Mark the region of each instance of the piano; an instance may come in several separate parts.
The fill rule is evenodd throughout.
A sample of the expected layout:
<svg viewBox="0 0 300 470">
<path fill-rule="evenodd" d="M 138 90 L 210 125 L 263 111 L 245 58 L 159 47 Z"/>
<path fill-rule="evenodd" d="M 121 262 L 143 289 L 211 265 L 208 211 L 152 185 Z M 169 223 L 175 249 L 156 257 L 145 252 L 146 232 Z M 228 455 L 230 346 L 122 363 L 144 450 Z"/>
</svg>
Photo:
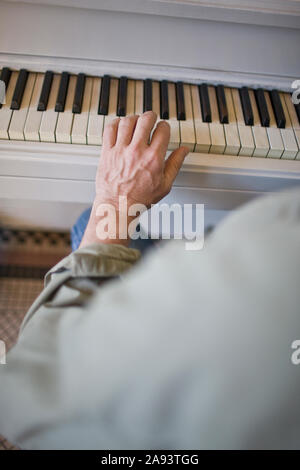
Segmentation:
<svg viewBox="0 0 300 470">
<path fill-rule="evenodd" d="M 166 201 L 171 202 L 205 204 L 206 224 L 216 223 L 230 211 L 258 195 L 300 185 L 300 106 L 295 99 L 300 78 L 299 46 L 300 42 L 300 0 L 231 0 L 230 5 L 224 0 L 101 0 L 37 0 L 17 1 L 0 1 L 0 78 L 6 87 L 6 101 L 0 108 L 0 222 L 10 226 L 63 230 L 69 229 L 83 209 L 91 204 L 94 194 L 94 179 L 101 148 L 103 126 L 115 116 L 142 112 L 151 109 L 157 113 L 158 119 L 167 119 L 171 128 L 170 151 L 182 143 L 191 150 Z"/>
</svg>

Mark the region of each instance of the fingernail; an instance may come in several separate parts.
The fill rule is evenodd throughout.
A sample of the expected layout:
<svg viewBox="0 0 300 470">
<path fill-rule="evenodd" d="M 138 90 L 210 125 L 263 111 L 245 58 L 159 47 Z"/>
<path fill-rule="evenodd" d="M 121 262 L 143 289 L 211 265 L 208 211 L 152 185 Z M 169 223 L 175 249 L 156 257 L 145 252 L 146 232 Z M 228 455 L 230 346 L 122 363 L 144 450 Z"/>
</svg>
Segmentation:
<svg viewBox="0 0 300 470">
<path fill-rule="evenodd" d="M 150 115 L 154 114 L 156 116 L 158 115 L 153 111 L 147 111 L 143 113 L 145 114 L 143 115 Z"/>
</svg>

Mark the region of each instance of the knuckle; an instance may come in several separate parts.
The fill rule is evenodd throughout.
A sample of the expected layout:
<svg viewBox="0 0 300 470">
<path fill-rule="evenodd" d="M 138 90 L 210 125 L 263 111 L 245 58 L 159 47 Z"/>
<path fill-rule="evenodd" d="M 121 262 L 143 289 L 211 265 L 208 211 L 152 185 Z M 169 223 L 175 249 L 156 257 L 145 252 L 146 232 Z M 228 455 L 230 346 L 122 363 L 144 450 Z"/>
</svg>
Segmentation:
<svg viewBox="0 0 300 470">
<path fill-rule="evenodd" d="M 126 127 L 130 126 L 134 119 L 134 117 L 132 116 L 125 116 L 120 118 L 120 125 L 124 127 Z"/>
<path fill-rule="evenodd" d="M 154 148 L 150 147 L 149 147 L 148 152 L 148 156 L 150 160 L 154 160 L 155 159 L 157 155 L 157 151 Z"/>
<path fill-rule="evenodd" d="M 139 116 L 135 114 L 131 114 L 131 115 L 126 116 L 126 120 L 127 118 L 130 122 L 135 121 L 137 120 Z"/>
<path fill-rule="evenodd" d="M 148 127 L 146 123 L 144 122 L 146 121 L 141 121 L 139 124 L 139 130 L 142 132 L 146 132 L 148 131 Z"/>
<path fill-rule="evenodd" d="M 129 146 L 130 146 L 131 151 L 134 153 L 139 154 L 141 150 L 141 146 L 139 142 L 133 141 L 132 141 Z"/>
<path fill-rule="evenodd" d="M 178 160 L 173 160 L 172 165 L 173 168 L 176 173 L 178 173 L 180 169 L 181 165 Z"/>
<path fill-rule="evenodd" d="M 160 174 L 162 170 L 162 166 L 160 162 L 156 159 L 151 159 L 150 162 L 151 166 L 151 170 L 155 173 L 159 173 Z"/>
<path fill-rule="evenodd" d="M 113 127 L 113 128 L 117 126 L 120 120 L 120 119 L 118 116 L 117 118 L 113 118 L 110 122 L 109 124 Z"/>
<path fill-rule="evenodd" d="M 177 162 L 175 163 L 174 163 L 173 167 L 176 174 L 179 172 L 180 168 L 179 164 Z"/>
<path fill-rule="evenodd" d="M 130 121 L 126 120 L 128 121 L 125 120 L 127 118 L 124 118 L 124 120 L 122 118 L 120 122 L 119 128 L 126 131 L 127 130 L 131 127 Z"/>
<path fill-rule="evenodd" d="M 170 182 L 166 182 L 164 190 L 164 194 L 165 196 L 169 194 L 172 188 L 172 183 Z"/>
</svg>

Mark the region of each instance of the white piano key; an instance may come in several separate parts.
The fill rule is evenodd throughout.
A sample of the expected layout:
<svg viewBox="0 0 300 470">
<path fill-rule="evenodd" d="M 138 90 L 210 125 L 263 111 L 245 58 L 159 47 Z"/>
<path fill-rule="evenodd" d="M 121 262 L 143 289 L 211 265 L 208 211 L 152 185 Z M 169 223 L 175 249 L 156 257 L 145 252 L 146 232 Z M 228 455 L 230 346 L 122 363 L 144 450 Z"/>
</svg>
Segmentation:
<svg viewBox="0 0 300 470">
<path fill-rule="evenodd" d="M 230 88 L 226 87 L 224 88 L 228 114 L 228 124 L 224 124 L 224 130 L 226 142 L 226 146 L 224 154 L 233 155 L 239 155 L 241 145 L 237 127 L 237 123 L 234 109 L 232 96 Z"/>
<path fill-rule="evenodd" d="M 231 89 L 234 108 L 235 113 L 241 146 L 238 156 L 252 156 L 255 148 L 253 136 L 251 126 L 246 126 L 245 123 L 239 93 L 238 89 L 235 88 Z"/>
<path fill-rule="evenodd" d="M 269 141 L 270 149 L 268 154 L 267 157 L 274 158 L 279 158 L 283 155 L 284 147 L 280 132 L 278 133 L 279 128 L 271 127 L 267 129 L 267 133 Z"/>
<path fill-rule="evenodd" d="M 160 93 L 159 82 L 157 81 L 152 81 L 152 111 L 156 113 L 157 117 L 156 122 L 154 126 L 153 130 L 150 137 L 150 141 L 151 141 L 153 133 L 157 124 L 161 121 L 160 114 Z"/>
<path fill-rule="evenodd" d="M 161 119 L 160 118 L 160 93 L 159 82 L 157 81 L 152 81 L 152 111 L 156 113 L 157 115 L 157 121 L 158 123 Z"/>
<path fill-rule="evenodd" d="M 296 159 L 300 159 L 300 125 L 296 111 L 295 107 L 292 101 L 291 96 L 289 93 L 283 93 L 285 100 L 286 106 L 293 129 L 295 136 L 295 137 L 299 150 L 296 156 Z"/>
<path fill-rule="evenodd" d="M 295 159 L 298 153 L 298 148 L 294 134 L 293 134 L 291 129 L 285 129 L 280 129 L 282 138 L 284 145 L 285 149 L 281 158 L 284 159 L 291 159 L 291 160 Z"/>
<path fill-rule="evenodd" d="M 13 95 L 18 76 L 18 72 L 12 72 L 8 86 L 6 92 L 6 102 L 2 106 L 0 110 L 0 139 L 9 139 L 8 129 L 13 111 L 10 108 Z"/>
<path fill-rule="evenodd" d="M 292 126 L 291 122 L 284 98 L 284 95 L 281 91 L 279 94 L 286 120 L 286 125 L 284 129 L 280 129 L 281 134 L 285 149 L 281 158 L 284 159 L 295 159 L 299 151 L 294 132 Z"/>
<path fill-rule="evenodd" d="M 139 115 L 143 114 L 143 92 L 144 94 L 143 81 L 141 80 L 137 80 L 135 83 L 135 114 Z"/>
<path fill-rule="evenodd" d="M 213 86 L 209 86 L 208 89 L 209 98 L 211 109 L 211 113 L 212 121 L 209 125 L 211 141 L 210 153 L 219 154 L 223 154 L 226 148 L 226 144 L 223 125 L 220 123 L 215 89 Z"/>
<path fill-rule="evenodd" d="M 41 142 L 56 142 L 55 135 L 55 131 L 57 123 L 59 113 L 55 111 L 55 107 L 60 81 L 60 74 L 54 74 L 53 79 L 48 101 L 47 107 L 45 111 L 41 113 L 42 115 L 40 127 L 39 132 Z"/>
<path fill-rule="evenodd" d="M 31 99 L 27 116 L 24 128 L 24 134 L 25 140 L 34 141 L 40 141 L 39 131 L 42 117 L 42 112 L 38 112 L 37 108 L 42 88 L 44 78 L 44 74 L 38 73 L 36 79 Z"/>
<path fill-rule="evenodd" d="M 300 160 L 300 129 L 294 129 L 294 132 L 296 140 L 298 147 L 298 152 L 295 159 Z"/>
<path fill-rule="evenodd" d="M 135 81 L 130 79 L 129 79 L 127 83 L 127 88 L 126 107 L 126 115 L 133 115 L 135 112 Z"/>
<path fill-rule="evenodd" d="M 294 130 L 300 130 L 300 125 L 296 111 L 294 104 L 293 104 L 291 95 L 288 93 L 282 93 L 283 97 L 284 97 L 286 106 L 291 124 Z"/>
<path fill-rule="evenodd" d="M 284 147 L 280 131 L 277 127 L 276 121 L 271 102 L 269 92 L 264 92 L 266 102 L 270 118 L 270 123 L 268 128 L 266 128 L 267 133 L 269 141 L 270 149 L 267 157 L 276 158 L 281 158 L 284 150 Z"/>
<path fill-rule="evenodd" d="M 181 145 L 185 146 L 189 148 L 191 152 L 193 152 L 196 144 L 196 140 L 194 124 L 193 115 L 191 92 L 190 85 L 184 83 L 183 87 L 184 95 L 185 108 L 186 120 L 179 120 Z"/>
<path fill-rule="evenodd" d="M 104 120 L 104 116 L 98 114 L 98 109 L 101 87 L 101 78 L 93 78 L 92 88 L 91 99 L 88 124 L 87 133 L 87 144 L 92 145 L 102 145 L 102 139 Z"/>
<path fill-rule="evenodd" d="M 118 79 L 112 78 L 110 82 L 109 100 L 108 113 L 104 118 L 104 127 L 108 124 L 114 119 L 118 117 L 116 113 L 117 111 L 118 90 L 118 83 L 119 83 Z"/>
<path fill-rule="evenodd" d="M 180 146 L 180 134 L 179 123 L 177 119 L 176 102 L 176 92 L 174 83 L 168 83 L 168 89 L 169 111 L 169 119 L 165 121 L 168 122 L 170 126 L 170 139 L 168 147 L 169 150 L 174 150 Z"/>
<path fill-rule="evenodd" d="M 83 97 L 81 113 L 79 114 L 74 114 L 72 130 L 71 139 L 72 143 L 77 144 L 87 144 L 87 132 L 89 113 L 91 98 L 91 96 L 93 81 L 92 77 L 86 77 Z"/>
<path fill-rule="evenodd" d="M 268 154 L 270 149 L 266 132 L 265 128 L 253 126 L 252 129 L 255 145 L 255 147 L 253 155 L 255 157 L 266 157 Z"/>
<path fill-rule="evenodd" d="M 240 125 L 238 125 L 238 130 L 241 143 L 241 147 L 238 155 L 241 156 L 249 156 L 249 157 L 253 156 L 254 150 L 255 149 L 253 136 L 252 131 L 250 126 Z"/>
<path fill-rule="evenodd" d="M 56 129 L 55 133 L 56 137 L 56 142 L 63 143 L 71 143 L 71 133 L 73 121 L 74 116 L 72 110 L 73 103 L 77 77 L 73 75 L 69 78 L 69 83 L 64 112 L 59 112 L 58 116 Z"/>
<path fill-rule="evenodd" d="M 208 123 L 204 122 L 203 121 L 202 117 L 200 99 L 198 87 L 197 85 L 191 85 L 192 102 L 193 108 L 194 124 L 195 128 L 196 140 L 195 152 L 204 153 L 209 153 L 210 147 L 211 147 L 211 143 L 209 127 Z"/>
<path fill-rule="evenodd" d="M 270 149 L 269 142 L 266 130 L 261 124 L 255 98 L 254 91 L 249 89 L 250 100 L 253 113 L 253 118 L 254 124 L 252 127 L 252 131 L 254 139 L 255 149 L 253 155 L 255 157 L 266 157 L 268 154 Z"/>
<path fill-rule="evenodd" d="M 24 128 L 30 103 L 31 98 L 33 91 L 36 78 L 36 73 L 29 73 L 22 100 L 21 105 L 19 110 L 15 110 L 12 115 L 8 131 L 10 139 L 17 140 L 24 140 Z"/>
</svg>

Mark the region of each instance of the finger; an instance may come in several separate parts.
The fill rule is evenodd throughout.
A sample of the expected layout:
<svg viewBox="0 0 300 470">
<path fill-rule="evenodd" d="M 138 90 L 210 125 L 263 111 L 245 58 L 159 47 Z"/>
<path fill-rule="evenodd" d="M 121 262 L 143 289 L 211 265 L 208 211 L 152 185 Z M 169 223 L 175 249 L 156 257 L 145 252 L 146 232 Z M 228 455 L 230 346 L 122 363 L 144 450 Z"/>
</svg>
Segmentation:
<svg viewBox="0 0 300 470">
<path fill-rule="evenodd" d="M 165 166 L 164 172 L 166 188 L 167 187 L 170 189 L 182 165 L 185 158 L 189 152 L 189 149 L 186 147 L 179 147 L 179 148 L 173 151 L 166 161 Z"/>
<path fill-rule="evenodd" d="M 133 134 L 135 129 L 137 120 L 138 120 L 138 116 L 136 115 L 132 115 L 132 116 L 121 117 L 119 124 L 118 131 L 116 144 L 119 145 L 129 145 L 132 139 Z"/>
<path fill-rule="evenodd" d="M 168 146 L 170 138 L 170 127 L 168 123 L 164 121 L 162 121 L 157 124 L 155 131 L 153 133 L 150 145 L 150 147 L 154 149 L 160 155 L 164 157 L 166 153 Z"/>
<path fill-rule="evenodd" d="M 132 143 L 137 144 L 144 143 L 142 144 L 148 145 L 150 137 L 151 132 L 155 124 L 157 117 L 156 113 L 152 111 L 147 111 L 138 118 L 132 140 Z"/>
<path fill-rule="evenodd" d="M 114 146 L 116 142 L 120 118 L 115 118 L 107 124 L 105 125 L 103 135 L 103 147 L 110 148 Z"/>
</svg>

